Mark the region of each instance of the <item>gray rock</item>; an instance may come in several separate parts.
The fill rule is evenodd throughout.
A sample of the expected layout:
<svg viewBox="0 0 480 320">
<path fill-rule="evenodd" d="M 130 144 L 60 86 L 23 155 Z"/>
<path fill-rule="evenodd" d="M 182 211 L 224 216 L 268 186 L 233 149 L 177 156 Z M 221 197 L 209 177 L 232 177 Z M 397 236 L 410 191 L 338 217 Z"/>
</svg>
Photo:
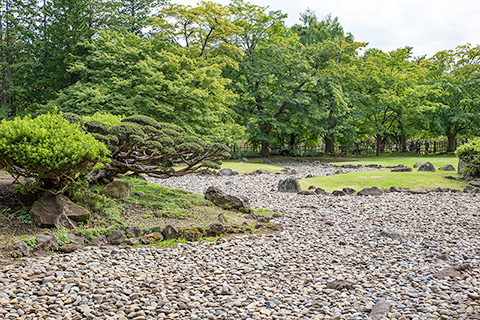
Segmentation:
<svg viewBox="0 0 480 320">
<path fill-rule="evenodd" d="M 344 289 L 353 289 L 353 287 L 354 283 L 350 281 L 344 280 L 334 280 L 336 281 L 329 282 L 326 287 L 329 289 L 341 290 Z"/>
<path fill-rule="evenodd" d="M 385 317 L 387 317 L 388 313 L 392 307 L 390 303 L 386 301 L 383 300 L 376 303 L 373 307 L 367 319 L 370 320 L 380 320 Z"/>
<path fill-rule="evenodd" d="M 343 188 L 342 190 L 348 195 L 350 195 L 355 194 L 356 190 L 352 188 Z"/>
<path fill-rule="evenodd" d="M 341 190 L 334 190 L 332 193 L 333 196 L 344 196 L 348 194 L 345 191 Z"/>
<path fill-rule="evenodd" d="M 468 167 L 468 164 L 465 162 L 461 160 L 459 160 L 458 165 L 458 171 L 457 171 L 459 174 L 463 172 L 461 171 L 466 167 Z"/>
<path fill-rule="evenodd" d="M 390 192 L 399 192 L 397 193 L 401 192 L 404 192 L 405 190 L 405 189 L 393 186 L 389 188 Z"/>
<path fill-rule="evenodd" d="M 105 187 L 100 193 L 110 198 L 119 199 L 126 198 L 130 197 L 131 193 L 131 189 L 129 184 L 127 182 L 120 180 L 116 180 L 106 185 Z"/>
<path fill-rule="evenodd" d="M 443 279 L 447 277 L 449 277 L 453 279 L 457 279 L 461 277 L 461 274 L 456 270 L 450 267 L 447 267 L 433 274 L 434 277 L 439 279 Z"/>
<path fill-rule="evenodd" d="M 365 188 L 356 193 L 358 194 L 357 195 L 363 196 L 374 195 L 381 195 L 385 192 L 383 190 L 379 189 L 376 187 L 372 187 L 370 188 Z"/>
<path fill-rule="evenodd" d="M 140 227 L 136 226 L 128 226 L 130 227 L 126 227 L 125 231 L 127 235 L 130 235 L 134 237 L 139 237 L 142 231 L 142 229 Z"/>
<path fill-rule="evenodd" d="M 436 171 L 434 167 L 430 162 L 426 162 L 426 163 L 419 167 L 418 171 L 433 172 L 435 172 Z"/>
<path fill-rule="evenodd" d="M 465 193 L 478 193 L 480 192 L 480 188 L 472 186 L 466 186 L 463 191 Z"/>
<path fill-rule="evenodd" d="M 178 238 L 178 231 L 176 227 L 172 225 L 168 225 L 164 227 L 162 231 L 162 236 L 163 234 L 164 239 L 174 239 Z"/>
<path fill-rule="evenodd" d="M 78 227 L 77 222 L 87 222 L 90 218 L 90 213 L 84 208 L 74 203 L 63 195 L 55 195 L 45 192 L 39 200 L 35 201 L 30 211 L 30 214 L 36 223 L 46 227 L 52 227 L 63 228 L 61 227 L 72 229 Z"/>
<path fill-rule="evenodd" d="M 206 229 L 206 235 L 212 237 L 218 236 L 224 233 L 225 231 L 225 226 L 219 223 L 214 223 L 209 225 L 208 225 Z"/>
<path fill-rule="evenodd" d="M 238 175 L 238 172 L 231 169 L 225 168 L 226 169 L 222 169 L 218 171 L 217 175 L 220 176 L 233 176 Z"/>
<path fill-rule="evenodd" d="M 198 228 L 192 227 L 190 228 L 184 229 L 179 232 L 182 238 L 186 239 L 188 241 L 198 241 L 203 235 L 203 231 L 199 230 Z"/>
<path fill-rule="evenodd" d="M 248 159 L 244 157 L 244 158 L 241 159 L 241 162 L 245 163 L 249 163 L 249 160 Z"/>
<path fill-rule="evenodd" d="M 279 181 L 278 186 L 278 191 L 281 192 L 286 192 L 297 193 L 301 191 L 301 188 L 298 179 L 296 178 L 291 177 L 284 180 Z"/>
<path fill-rule="evenodd" d="M 82 246 L 78 244 L 74 243 L 67 243 L 69 244 L 64 244 L 59 247 L 58 246 L 58 251 L 65 253 L 71 253 L 78 250 L 82 248 Z"/>
<path fill-rule="evenodd" d="M 56 250 L 58 247 L 58 243 L 53 233 L 44 233 L 39 235 L 38 235 L 36 239 L 36 245 L 35 249 L 37 250 L 52 251 Z"/>
<path fill-rule="evenodd" d="M 310 190 L 303 190 L 297 193 L 299 195 L 316 195 L 316 193 L 314 191 Z"/>
<path fill-rule="evenodd" d="M 316 186 L 314 185 L 310 185 L 308 188 L 308 190 L 315 190 L 316 188 Z"/>
<path fill-rule="evenodd" d="M 268 159 L 264 159 L 263 162 L 265 164 L 272 164 L 272 161 Z"/>
<path fill-rule="evenodd" d="M 473 180 L 469 182 L 470 185 L 476 187 L 480 187 L 480 180 L 476 179 L 478 180 Z"/>
<path fill-rule="evenodd" d="M 25 257 L 29 256 L 30 254 L 30 249 L 27 244 L 23 241 L 15 241 L 14 243 L 7 248 L 8 255 L 9 255 L 14 258 Z"/>
<path fill-rule="evenodd" d="M 455 170 L 454 166 L 450 164 L 447 164 L 443 166 L 438 169 L 438 170 L 447 171 L 455 171 Z"/>
<path fill-rule="evenodd" d="M 327 195 L 328 194 L 324 189 L 320 188 L 316 188 L 315 191 L 316 195 L 317 194 Z"/>
<path fill-rule="evenodd" d="M 379 235 L 385 237 L 387 237 L 393 239 L 401 239 L 406 237 L 402 234 L 403 233 L 392 231 L 386 230 L 382 230 Z"/>
<path fill-rule="evenodd" d="M 99 246 L 103 245 L 107 243 L 106 236 L 102 234 L 103 235 L 98 235 L 93 237 L 89 242 L 90 245 L 95 246 Z"/>
<path fill-rule="evenodd" d="M 108 235 L 106 239 L 109 244 L 114 245 L 118 245 L 124 241 L 125 233 L 124 231 L 120 230 L 112 230 L 110 234 L 111 235 Z"/>
<path fill-rule="evenodd" d="M 412 170 L 412 168 L 408 167 L 397 167 L 392 169 L 391 168 L 391 172 L 411 172 Z"/>
<path fill-rule="evenodd" d="M 249 200 L 245 197 L 241 196 L 229 195 L 225 193 L 217 187 L 211 185 L 205 192 L 205 198 L 220 207 L 229 210 L 231 209 L 249 213 L 253 212 L 251 211 Z"/>
<path fill-rule="evenodd" d="M 424 164 L 421 162 L 416 162 L 413 166 L 413 168 L 419 168 Z"/>
</svg>

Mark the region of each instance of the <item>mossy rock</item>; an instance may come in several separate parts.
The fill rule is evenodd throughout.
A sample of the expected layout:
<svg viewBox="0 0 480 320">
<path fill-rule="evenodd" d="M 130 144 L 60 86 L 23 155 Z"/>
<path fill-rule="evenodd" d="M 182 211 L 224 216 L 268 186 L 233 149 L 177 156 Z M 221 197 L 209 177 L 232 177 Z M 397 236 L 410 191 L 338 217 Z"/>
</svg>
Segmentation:
<svg viewBox="0 0 480 320">
<path fill-rule="evenodd" d="M 100 193 L 110 198 L 119 199 L 126 198 L 130 197 L 131 193 L 131 189 L 129 184 L 124 181 L 120 180 L 116 180 L 106 185 L 105 187 Z"/>
</svg>

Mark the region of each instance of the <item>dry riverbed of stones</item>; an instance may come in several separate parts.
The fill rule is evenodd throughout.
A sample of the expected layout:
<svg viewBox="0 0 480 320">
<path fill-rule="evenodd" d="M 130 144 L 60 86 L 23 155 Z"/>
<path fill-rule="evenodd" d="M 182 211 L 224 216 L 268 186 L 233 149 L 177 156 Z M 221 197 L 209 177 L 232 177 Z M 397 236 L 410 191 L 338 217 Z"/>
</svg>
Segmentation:
<svg viewBox="0 0 480 320">
<path fill-rule="evenodd" d="M 336 173 L 339 168 L 322 168 L 315 165 L 292 165 L 288 174 L 269 174 L 222 176 L 191 176 L 158 181 L 162 184 L 203 194 L 212 184 L 229 193 L 249 197 L 252 206 L 286 213 L 273 221 L 283 224 L 284 230 L 270 235 L 242 235 L 213 242 L 179 244 L 170 248 L 138 247 L 88 247 L 70 254 L 55 254 L 45 257 L 21 259 L 17 264 L 0 267 L 0 319 L 317 319 L 480 319 L 480 199 L 478 194 L 445 192 L 418 194 L 396 192 L 375 196 L 354 196 L 302 195 L 277 192 L 278 182 L 289 176 L 303 178 L 310 174 L 316 176 Z"/>
</svg>

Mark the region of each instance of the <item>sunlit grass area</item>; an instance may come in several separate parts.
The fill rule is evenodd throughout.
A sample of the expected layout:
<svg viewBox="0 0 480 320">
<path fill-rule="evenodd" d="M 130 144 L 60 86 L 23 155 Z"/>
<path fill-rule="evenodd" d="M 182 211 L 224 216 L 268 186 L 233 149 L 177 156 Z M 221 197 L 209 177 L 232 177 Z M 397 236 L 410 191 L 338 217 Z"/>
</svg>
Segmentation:
<svg viewBox="0 0 480 320">
<path fill-rule="evenodd" d="M 446 179 L 445 176 L 451 176 L 458 177 L 458 173 L 451 171 L 438 171 L 438 168 L 446 164 L 451 164 L 457 169 L 458 158 L 452 156 L 409 156 L 405 157 L 391 157 L 361 158 L 357 161 L 340 162 L 336 162 L 335 165 L 350 164 L 359 164 L 363 165 L 374 164 L 378 164 L 384 166 L 394 166 L 400 164 L 411 167 L 417 162 L 431 162 L 437 170 L 436 172 L 419 172 L 417 168 L 410 172 L 392 172 L 389 170 L 382 170 L 355 172 L 322 177 L 303 179 L 300 182 L 302 189 L 306 189 L 311 185 L 324 189 L 329 192 L 347 187 L 352 188 L 358 191 L 367 187 L 389 188 L 393 186 L 415 190 L 440 187 L 462 189 L 467 185 L 465 182 L 456 180 Z"/>
<path fill-rule="evenodd" d="M 446 164 L 451 164 L 457 169 L 458 159 L 454 156 L 450 155 L 444 156 L 420 155 L 417 156 L 406 156 L 402 157 L 398 156 L 386 156 L 378 157 L 358 158 L 358 161 L 335 162 L 336 165 L 349 164 L 359 164 L 363 165 L 374 164 L 378 164 L 384 166 L 394 166 L 400 164 L 411 167 L 417 162 L 424 162 L 422 163 L 431 162 L 436 169 Z"/>
</svg>

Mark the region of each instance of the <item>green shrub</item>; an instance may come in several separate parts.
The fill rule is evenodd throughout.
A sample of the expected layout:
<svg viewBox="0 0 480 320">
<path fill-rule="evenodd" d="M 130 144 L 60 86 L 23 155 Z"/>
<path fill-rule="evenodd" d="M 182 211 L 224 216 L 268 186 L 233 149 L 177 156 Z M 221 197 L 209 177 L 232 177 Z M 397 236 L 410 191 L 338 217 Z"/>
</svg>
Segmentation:
<svg viewBox="0 0 480 320">
<path fill-rule="evenodd" d="M 458 158 L 466 163 L 468 167 L 465 167 L 464 172 L 468 175 L 475 177 L 480 177 L 480 138 L 476 138 L 467 143 L 461 146 L 457 149 L 456 154 Z"/>
<path fill-rule="evenodd" d="M 86 122 L 91 121 L 97 121 L 105 124 L 110 127 L 112 127 L 119 124 L 125 117 L 126 116 L 120 115 L 115 115 L 108 113 L 101 113 L 97 112 L 91 116 L 83 116 L 83 120 Z M 76 115 L 79 117 L 81 116 Z"/>
<path fill-rule="evenodd" d="M 88 172 L 99 162 L 109 162 L 106 157 L 108 150 L 105 145 L 99 142 L 91 135 L 84 132 L 78 124 L 72 124 L 56 112 L 33 118 L 29 116 L 12 120 L 3 120 L 0 124 L 0 166 L 4 167 L 19 183 L 19 177 L 32 178 L 36 181 L 33 185 L 23 185 L 27 189 L 34 188 L 49 191 L 53 193 L 61 193 L 77 179 L 80 175 Z"/>
</svg>

